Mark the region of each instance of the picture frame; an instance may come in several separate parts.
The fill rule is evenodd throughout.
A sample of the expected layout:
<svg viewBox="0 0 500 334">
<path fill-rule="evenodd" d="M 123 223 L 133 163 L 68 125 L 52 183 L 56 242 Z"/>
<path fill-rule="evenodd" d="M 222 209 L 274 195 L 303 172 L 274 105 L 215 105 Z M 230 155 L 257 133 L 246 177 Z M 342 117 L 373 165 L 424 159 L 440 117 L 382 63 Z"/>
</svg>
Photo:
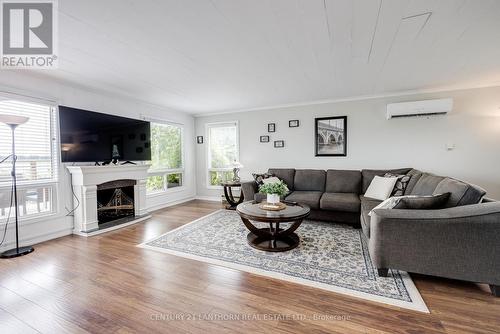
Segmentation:
<svg viewBox="0 0 500 334">
<path fill-rule="evenodd" d="M 292 128 L 299 127 L 300 125 L 300 121 L 298 120 L 289 120 L 289 127 Z"/>
<path fill-rule="evenodd" d="M 197 144 L 203 144 L 204 140 L 203 136 L 197 136 Z"/>
<path fill-rule="evenodd" d="M 264 136 L 260 136 L 260 142 L 263 143 L 269 143 L 270 141 L 270 137 L 266 135 L 262 135 Z"/>
<path fill-rule="evenodd" d="M 277 148 L 284 148 L 285 146 L 284 140 L 276 140 L 278 141 L 274 141 L 274 147 Z"/>
<path fill-rule="evenodd" d="M 271 133 L 275 132 L 276 130 L 276 124 L 274 123 L 268 123 L 268 132 Z"/>
<path fill-rule="evenodd" d="M 336 156 L 347 156 L 347 116 L 334 116 L 332 117 L 315 118 L 315 134 L 314 132 L 315 154 L 316 157 L 329 156 L 329 157 Z"/>
</svg>

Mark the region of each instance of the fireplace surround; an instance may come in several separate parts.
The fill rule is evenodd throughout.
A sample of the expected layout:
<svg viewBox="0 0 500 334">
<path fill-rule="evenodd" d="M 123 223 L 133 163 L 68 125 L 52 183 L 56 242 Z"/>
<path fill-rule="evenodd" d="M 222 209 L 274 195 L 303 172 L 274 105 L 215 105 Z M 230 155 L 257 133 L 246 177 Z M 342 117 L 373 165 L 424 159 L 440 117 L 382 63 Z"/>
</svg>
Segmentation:
<svg viewBox="0 0 500 334">
<path fill-rule="evenodd" d="M 146 201 L 146 182 L 150 165 L 122 165 L 116 166 L 67 166 L 72 178 L 72 184 L 74 197 L 74 234 L 89 235 L 132 224 L 151 217 L 145 207 Z M 124 221 L 122 225 L 111 225 L 107 224 L 113 217 L 118 222 Z M 115 218 L 109 213 L 116 213 Z"/>
</svg>

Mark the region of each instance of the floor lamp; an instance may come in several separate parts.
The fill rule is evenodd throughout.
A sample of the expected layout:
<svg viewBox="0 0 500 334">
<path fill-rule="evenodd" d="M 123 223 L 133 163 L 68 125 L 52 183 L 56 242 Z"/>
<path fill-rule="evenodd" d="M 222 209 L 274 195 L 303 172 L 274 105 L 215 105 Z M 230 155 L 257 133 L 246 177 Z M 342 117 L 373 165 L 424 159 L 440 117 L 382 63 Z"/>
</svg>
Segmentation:
<svg viewBox="0 0 500 334">
<path fill-rule="evenodd" d="M 3 252 L 0 256 L 2 258 L 12 258 L 22 256 L 30 253 L 34 251 L 34 248 L 30 246 L 19 247 L 19 233 L 18 218 L 19 214 L 17 194 L 16 166 L 17 157 L 15 154 L 15 129 L 19 126 L 27 122 L 30 119 L 27 117 L 11 115 L 0 115 L 0 123 L 4 123 L 10 127 L 12 132 L 12 173 L 11 171 L 13 186 L 15 216 L 16 245 L 17 246 L 13 249 Z"/>
</svg>

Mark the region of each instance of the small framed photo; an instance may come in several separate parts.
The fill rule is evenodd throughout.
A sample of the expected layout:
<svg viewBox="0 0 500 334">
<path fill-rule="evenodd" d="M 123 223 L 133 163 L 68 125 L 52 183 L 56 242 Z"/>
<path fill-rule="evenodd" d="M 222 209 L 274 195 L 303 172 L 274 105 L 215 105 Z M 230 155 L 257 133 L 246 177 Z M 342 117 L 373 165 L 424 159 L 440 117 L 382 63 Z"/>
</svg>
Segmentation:
<svg viewBox="0 0 500 334">
<path fill-rule="evenodd" d="M 277 148 L 284 148 L 285 144 L 284 145 L 284 140 L 277 140 L 279 141 L 274 141 L 274 147 Z"/>
<path fill-rule="evenodd" d="M 270 141 L 270 137 L 266 135 L 262 136 L 260 136 L 260 142 L 263 143 L 268 143 Z"/>
<path fill-rule="evenodd" d="M 203 136 L 197 136 L 197 144 L 203 144 L 204 141 Z"/>
<path fill-rule="evenodd" d="M 274 123 L 269 123 L 268 126 L 268 132 L 271 133 L 276 131 L 276 124 Z"/>
<path fill-rule="evenodd" d="M 289 127 L 291 128 L 295 127 L 299 127 L 300 123 L 299 120 L 289 120 Z"/>
</svg>

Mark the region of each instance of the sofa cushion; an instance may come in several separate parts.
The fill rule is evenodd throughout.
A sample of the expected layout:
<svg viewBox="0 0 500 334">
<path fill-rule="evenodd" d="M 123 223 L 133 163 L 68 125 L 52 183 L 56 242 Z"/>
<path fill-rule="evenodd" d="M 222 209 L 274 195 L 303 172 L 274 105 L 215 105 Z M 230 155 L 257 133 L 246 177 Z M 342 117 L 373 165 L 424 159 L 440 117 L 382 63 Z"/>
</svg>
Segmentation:
<svg viewBox="0 0 500 334">
<path fill-rule="evenodd" d="M 349 212 L 360 212 L 360 200 L 358 194 L 354 193 L 323 193 L 320 200 L 320 208 L 324 210 L 336 211 Z"/>
<path fill-rule="evenodd" d="M 369 238 L 370 236 L 370 218 L 369 214 L 372 210 L 374 208 L 381 203 L 382 203 L 382 201 L 376 200 L 362 196 L 360 196 L 361 206 L 361 223 L 364 234 Z"/>
<path fill-rule="evenodd" d="M 387 173 L 398 174 L 404 174 L 408 173 L 411 169 L 412 168 L 402 168 L 400 169 L 378 170 L 365 169 L 361 171 L 362 173 L 362 193 L 364 194 L 375 176 L 382 176 Z"/>
<path fill-rule="evenodd" d="M 268 170 L 268 174 L 272 174 L 285 182 L 290 191 L 294 189 L 294 185 L 295 169 L 274 168 L 272 168 Z"/>
<path fill-rule="evenodd" d="M 354 193 L 359 194 L 361 189 L 361 183 L 362 179 L 361 172 L 356 170 L 335 170 L 331 169 L 327 170 L 325 191 L 329 193 Z"/>
<path fill-rule="evenodd" d="M 447 192 L 451 193 L 451 194 L 446 204 L 446 207 L 453 207 L 457 206 L 475 204 L 479 203 L 486 193 L 486 191 L 480 187 L 447 177 L 439 183 L 434 191 L 434 194 L 438 194 Z"/>
<path fill-rule="evenodd" d="M 427 195 L 432 195 L 434 192 L 437 186 L 444 178 L 444 177 L 428 173 L 423 173 L 412 189 L 410 193 L 407 192 L 407 194 L 420 196 Z"/>
<path fill-rule="evenodd" d="M 294 190 L 305 191 L 315 191 L 324 192 L 325 188 L 326 171 L 320 170 L 304 169 L 306 170 L 296 170 L 295 174 L 294 185 Z"/>
<path fill-rule="evenodd" d="M 286 198 L 287 201 L 291 201 L 307 205 L 312 209 L 319 209 L 320 205 L 320 199 L 323 193 L 324 192 L 318 191 L 293 191 L 293 192 L 289 194 Z"/>
<path fill-rule="evenodd" d="M 422 171 L 416 169 L 412 169 L 406 174 L 411 177 L 405 190 L 404 195 L 409 194 L 411 193 L 415 185 L 418 181 L 419 180 L 423 173 Z"/>
</svg>

